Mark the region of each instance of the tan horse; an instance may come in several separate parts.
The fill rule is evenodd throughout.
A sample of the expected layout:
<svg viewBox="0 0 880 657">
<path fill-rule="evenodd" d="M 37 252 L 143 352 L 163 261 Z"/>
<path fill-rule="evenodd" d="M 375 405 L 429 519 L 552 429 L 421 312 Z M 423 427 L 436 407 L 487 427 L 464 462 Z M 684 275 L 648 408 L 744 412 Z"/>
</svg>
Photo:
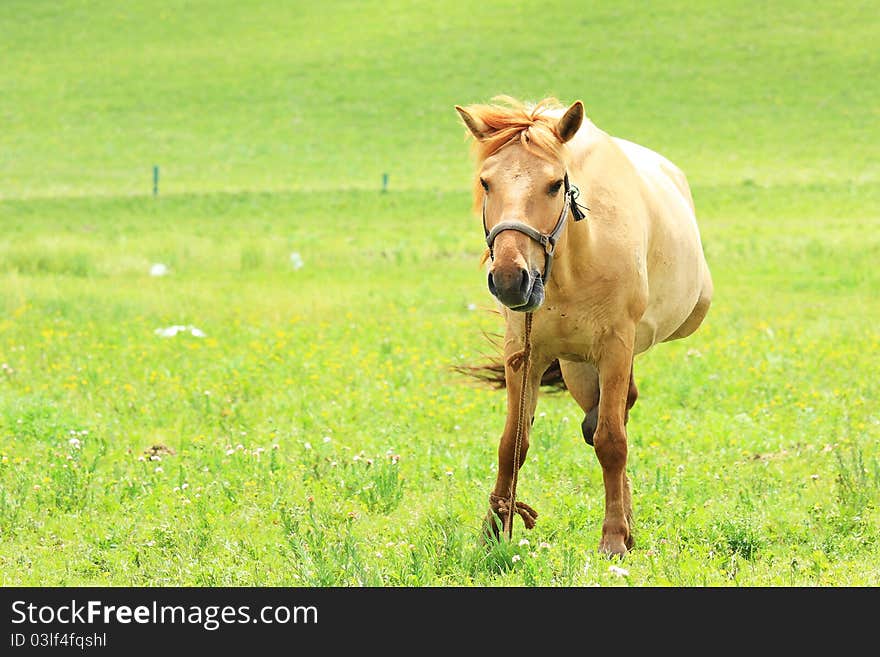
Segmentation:
<svg viewBox="0 0 880 657">
<path fill-rule="evenodd" d="M 584 106 L 579 100 L 566 109 L 550 98 L 530 107 L 505 97 L 506 105 L 475 105 L 455 108 L 476 142 L 475 208 L 482 210 L 491 261 L 488 272 L 488 289 L 499 300 L 506 325 L 504 347 L 508 411 L 498 453 L 498 475 L 490 501 L 489 525 L 498 533 L 494 518 L 505 519 L 513 472 L 514 444 L 522 383 L 512 356 L 523 350 L 525 315 L 532 312 L 531 367 L 525 390 L 526 418 L 533 418 L 542 376 L 557 360 L 565 386 L 586 414 L 582 427 L 585 440 L 593 445 L 602 468 L 605 491 L 605 514 L 599 550 L 622 555 L 633 545 L 630 483 L 626 474 L 628 413 L 638 394 L 633 378 L 633 358 L 659 342 L 686 337 L 697 329 L 708 311 L 714 286 L 703 253 L 691 194 L 684 174 L 667 159 L 639 145 L 607 135 L 584 117 Z M 527 505 L 517 502 L 515 510 L 531 528 L 536 513 Z M 528 426 L 524 428 L 518 468 L 523 464 L 528 446 Z"/>
</svg>

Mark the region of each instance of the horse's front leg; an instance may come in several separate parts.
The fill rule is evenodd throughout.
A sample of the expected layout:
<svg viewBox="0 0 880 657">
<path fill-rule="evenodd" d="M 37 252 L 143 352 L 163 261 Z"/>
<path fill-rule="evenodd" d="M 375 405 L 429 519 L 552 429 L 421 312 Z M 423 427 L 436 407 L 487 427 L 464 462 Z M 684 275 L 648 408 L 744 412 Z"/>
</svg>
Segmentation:
<svg viewBox="0 0 880 657">
<path fill-rule="evenodd" d="M 597 426 L 594 437 L 595 450 L 602 468 L 605 491 L 605 514 L 599 551 L 610 554 L 624 555 L 633 545 L 631 530 L 631 496 L 626 471 L 627 452 L 626 417 L 633 358 L 634 328 L 626 327 L 612 331 L 603 342 L 598 365 L 600 393 Z"/>
<path fill-rule="evenodd" d="M 549 360 L 537 356 L 533 350 L 526 386 L 526 394 L 522 396 L 523 370 L 524 364 L 517 357 L 522 349 L 522 344 L 519 340 L 508 338 L 505 345 L 505 373 L 507 396 L 507 417 L 498 450 L 498 470 L 495 486 L 489 498 L 490 506 L 486 521 L 486 529 L 497 539 L 500 535 L 510 510 L 508 506 L 513 478 L 517 427 L 520 410 L 521 399 L 525 399 L 525 411 L 522 424 L 522 437 L 517 470 L 522 467 L 529 447 L 529 434 L 536 406 L 541 377 L 549 364 Z M 514 511 L 522 517 L 527 528 L 533 528 L 537 514 L 530 506 L 517 500 Z"/>
</svg>

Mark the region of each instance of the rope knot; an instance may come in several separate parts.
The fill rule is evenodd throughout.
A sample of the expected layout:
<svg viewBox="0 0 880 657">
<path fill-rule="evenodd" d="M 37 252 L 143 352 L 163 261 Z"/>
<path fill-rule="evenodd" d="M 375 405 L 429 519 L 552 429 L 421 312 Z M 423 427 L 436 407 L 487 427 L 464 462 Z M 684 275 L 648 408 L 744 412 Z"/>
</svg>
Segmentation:
<svg viewBox="0 0 880 657">
<path fill-rule="evenodd" d="M 523 349 L 512 354 L 508 357 L 507 364 L 514 372 L 518 372 L 522 366 L 526 363 L 530 356 L 531 350 L 531 345 L 528 337 L 526 337 L 524 347 Z M 531 324 L 531 314 L 528 315 L 527 320 L 528 331 L 530 332 Z M 526 382 L 526 378 L 524 375 L 523 386 L 523 390 L 525 390 Z"/>
<path fill-rule="evenodd" d="M 508 358 L 507 363 L 510 368 L 515 372 L 519 371 L 526 359 L 527 354 L 525 348 L 513 354 Z"/>
<path fill-rule="evenodd" d="M 527 529 L 532 529 L 535 527 L 538 514 L 530 505 L 520 501 L 515 501 L 515 513 L 521 517 Z M 509 499 L 492 494 L 489 495 L 490 506 L 495 513 L 504 520 L 508 518 L 510 512 Z"/>
</svg>

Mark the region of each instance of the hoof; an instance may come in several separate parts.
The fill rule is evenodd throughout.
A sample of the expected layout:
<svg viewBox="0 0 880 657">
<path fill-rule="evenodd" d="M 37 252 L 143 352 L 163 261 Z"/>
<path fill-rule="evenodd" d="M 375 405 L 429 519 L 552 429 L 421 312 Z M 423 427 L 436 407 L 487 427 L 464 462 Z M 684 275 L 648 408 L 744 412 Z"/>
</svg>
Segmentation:
<svg viewBox="0 0 880 657">
<path fill-rule="evenodd" d="M 585 442 L 592 447 L 594 444 L 593 438 L 598 424 L 598 405 L 587 413 L 582 423 L 582 431 Z"/>
<path fill-rule="evenodd" d="M 482 529 L 481 533 L 484 544 L 490 546 L 496 544 L 501 540 L 503 529 L 503 519 L 492 510 L 490 509 L 483 521 Z"/>
<path fill-rule="evenodd" d="M 609 534 L 603 536 L 600 542 L 598 550 L 599 552 L 608 556 L 625 556 L 632 545 L 632 537 L 625 538 L 618 534 Z"/>
</svg>

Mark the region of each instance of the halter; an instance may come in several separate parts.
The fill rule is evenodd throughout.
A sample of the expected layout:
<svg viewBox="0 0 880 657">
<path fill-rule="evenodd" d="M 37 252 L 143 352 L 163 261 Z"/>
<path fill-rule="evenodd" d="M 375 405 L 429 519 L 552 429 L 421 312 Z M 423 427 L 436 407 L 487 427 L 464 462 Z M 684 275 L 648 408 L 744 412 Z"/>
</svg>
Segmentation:
<svg viewBox="0 0 880 657">
<path fill-rule="evenodd" d="M 557 242 L 564 228 L 568 214 L 570 209 L 574 221 L 579 221 L 585 218 L 584 210 L 589 210 L 576 203 L 580 193 L 577 187 L 570 184 L 567 171 L 564 177 L 564 205 L 554 228 L 549 234 L 542 233 L 526 223 L 518 221 L 503 221 L 489 231 L 486 224 L 486 214 L 487 196 L 484 196 L 482 213 L 486 242 L 490 252 L 490 257 L 494 260 L 493 244 L 496 238 L 501 232 L 508 230 L 514 230 L 524 234 L 540 244 L 545 250 L 545 264 L 543 278 L 545 284 L 549 279 L 553 257 Z"/>
</svg>

